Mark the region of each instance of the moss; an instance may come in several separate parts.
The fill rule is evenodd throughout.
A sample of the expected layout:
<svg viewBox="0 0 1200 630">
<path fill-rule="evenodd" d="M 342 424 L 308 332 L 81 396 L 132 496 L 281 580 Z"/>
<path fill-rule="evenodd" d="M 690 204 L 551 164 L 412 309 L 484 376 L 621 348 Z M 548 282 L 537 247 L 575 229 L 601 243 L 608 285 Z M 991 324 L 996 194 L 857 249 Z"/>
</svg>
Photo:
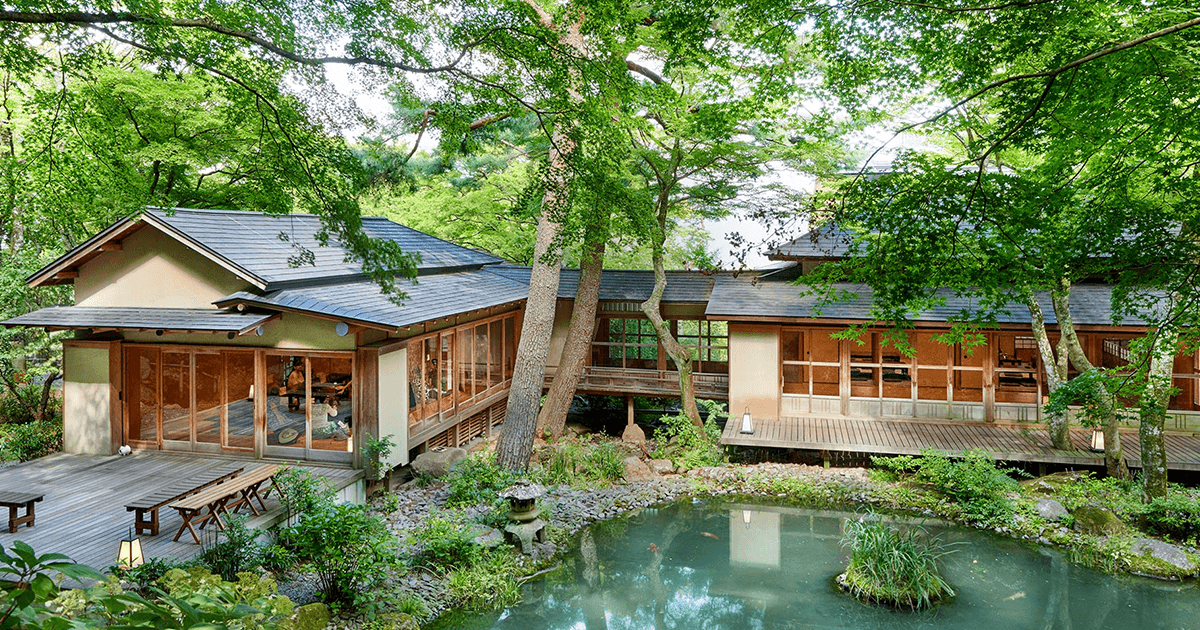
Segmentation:
<svg viewBox="0 0 1200 630">
<path fill-rule="evenodd" d="M 298 607 L 291 618 L 283 620 L 279 625 L 280 630 L 323 630 L 329 623 L 331 618 L 330 609 L 324 603 L 313 603 Z"/>
<path fill-rule="evenodd" d="M 1062 489 L 1067 486 L 1078 483 L 1086 476 L 1082 473 L 1073 471 L 1062 472 L 1020 482 L 1020 486 L 1024 495 L 1039 498 L 1053 498 L 1061 494 Z"/>
<path fill-rule="evenodd" d="M 1122 534 L 1128 531 L 1127 527 L 1114 512 L 1105 508 L 1093 505 L 1088 505 L 1077 508 L 1072 514 L 1074 519 L 1073 527 L 1076 531 L 1088 535 L 1102 535 L 1109 536 Z"/>
</svg>

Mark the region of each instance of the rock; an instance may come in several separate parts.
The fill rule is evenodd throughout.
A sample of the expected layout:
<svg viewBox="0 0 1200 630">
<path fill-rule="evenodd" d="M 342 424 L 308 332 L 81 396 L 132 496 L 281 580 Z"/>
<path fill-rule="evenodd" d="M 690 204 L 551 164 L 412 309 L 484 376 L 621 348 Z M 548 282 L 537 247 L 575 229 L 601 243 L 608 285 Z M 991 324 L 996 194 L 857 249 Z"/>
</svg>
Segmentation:
<svg viewBox="0 0 1200 630">
<path fill-rule="evenodd" d="M 595 432 L 592 429 L 577 422 L 568 422 L 565 426 L 565 431 L 577 436 L 590 434 Z"/>
<path fill-rule="evenodd" d="M 435 447 L 415 457 L 411 464 L 413 471 L 418 474 L 428 475 L 434 477 L 443 477 L 448 473 L 455 463 L 467 457 L 467 450 L 459 448 Z"/>
<path fill-rule="evenodd" d="M 290 618 L 285 620 L 278 625 L 282 630 L 322 630 L 330 623 L 331 615 L 329 607 L 322 603 L 313 603 L 301 606 L 296 609 Z"/>
<path fill-rule="evenodd" d="M 655 472 L 659 474 L 671 474 L 675 472 L 675 465 L 670 460 L 664 459 L 653 459 L 649 461 L 650 468 Z"/>
<path fill-rule="evenodd" d="M 1174 566 L 1179 569 L 1190 573 L 1196 571 L 1196 566 L 1182 549 L 1176 546 L 1157 540 L 1145 538 L 1138 538 L 1131 546 L 1131 552 L 1136 555 L 1147 555 Z"/>
<path fill-rule="evenodd" d="M 622 434 L 622 442 L 632 444 L 638 444 L 646 442 L 646 437 L 644 431 L 636 424 L 631 423 L 627 425 Z"/>
<path fill-rule="evenodd" d="M 1075 520 L 1072 526 L 1075 531 L 1090 535 L 1111 535 L 1123 532 L 1126 528 L 1117 516 L 1111 511 L 1101 507 L 1092 505 L 1088 505 L 1077 508 L 1073 514 Z"/>
<path fill-rule="evenodd" d="M 503 532 L 498 529 L 479 524 L 475 524 L 468 529 L 468 535 L 472 538 L 475 543 L 487 548 L 495 548 L 502 544 L 505 540 Z"/>
<path fill-rule="evenodd" d="M 1067 517 L 1069 513 L 1062 504 L 1055 500 L 1051 499 L 1042 499 L 1037 502 L 1036 507 L 1036 511 L 1041 518 L 1051 521 L 1060 521 Z"/>
<path fill-rule="evenodd" d="M 644 462 L 639 458 L 635 456 L 630 456 L 623 459 L 625 467 L 625 479 L 628 481 L 650 481 L 656 479 L 658 475 Z"/>
<path fill-rule="evenodd" d="M 420 626 L 414 617 L 406 613 L 387 613 L 380 616 L 378 620 L 379 624 L 378 627 L 382 630 L 419 630 Z"/>
<path fill-rule="evenodd" d="M 1041 497 L 1049 497 L 1057 494 L 1060 488 L 1066 485 L 1078 482 L 1086 476 L 1078 471 L 1069 471 L 1053 474 L 1021 482 L 1022 486 L 1028 494 Z"/>
</svg>

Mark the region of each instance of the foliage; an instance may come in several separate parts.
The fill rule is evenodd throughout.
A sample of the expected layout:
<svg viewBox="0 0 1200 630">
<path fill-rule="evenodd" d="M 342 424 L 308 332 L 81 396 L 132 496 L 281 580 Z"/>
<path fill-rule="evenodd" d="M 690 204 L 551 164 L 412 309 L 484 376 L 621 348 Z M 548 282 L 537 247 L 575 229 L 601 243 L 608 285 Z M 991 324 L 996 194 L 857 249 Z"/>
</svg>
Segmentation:
<svg viewBox="0 0 1200 630">
<path fill-rule="evenodd" d="M 447 507 L 469 506 L 484 503 L 492 503 L 497 500 L 496 493 L 515 482 L 519 478 L 516 474 L 499 466 L 493 453 L 481 453 L 471 455 L 456 463 L 447 477 L 450 488 L 450 494 L 446 501 Z"/>
<path fill-rule="evenodd" d="M 1179 541 L 1200 540 L 1200 491 L 1175 484 L 1170 485 L 1166 496 L 1153 498 L 1150 502 L 1144 502 L 1139 484 L 1133 481 L 1110 478 L 1098 479 L 1089 472 L 1081 472 L 1069 483 L 1063 484 L 1057 488 L 1056 497 L 1070 511 L 1086 505 L 1098 504 L 1112 511 L 1123 519 L 1154 535 L 1163 536 Z"/>
<path fill-rule="evenodd" d="M 541 482 L 548 484 L 562 484 L 576 486 L 584 486 L 597 483 L 613 483 L 621 480 L 625 473 L 624 457 L 626 453 L 619 442 L 606 439 L 577 438 L 568 436 L 557 440 L 543 448 L 538 455 L 542 462 L 541 468 L 535 473 Z"/>
<path fill-rule="evenodd" d="M 707 420 L 702 427 L 698 427 L 683 413 L 671 416 L 662 416 L 661 421 L 664 425 L 656 431 L 654 437 L 654 457 L 670 459 L 678 468 L 686 470 L 703 466 L 720 465 L 726 458 L 720 443 L 720 428 L 716 422 L 716 418 L 725 414 L 724 406 L 716 401 L 699 401 L 709 412 Z"/>
<path fill-rule="evenodd" d="M 4 423 L 0 425 L 0 461 L 28 461 L 62 450 L 63 428 L 61 418 L 20 424 Z"/>
<path fill-rule="evenodd" d="M 239 573 L 251 571 L 262 566 L 265 549 L 264 545 L 258 541 L 259 531 L 246 525 L 246 516 L 231 516 L 226 518 L 226 527 L 218 533 L 216 542 L 204 546 L 199 557 L 201 562 L 226 581 L 235 581 Z"/>
<path fill-rule="evenodd" d="M 149 558 L 143 564 L 130 568 L 123 568 L 115 566 L 109 568 L 109 573 L 131 584 L 134 590 L 144 594 L 152 587 L 156 585 L 168 572 L 174 569 L 187 569 L 196 565 L 196 560 L 186 560 L 182 561 L 164 558 Z"/>
<path fill-rule="evenodd" d="M 332 503 L 337 495 L 335 491 L 326 479 L 303 467 L 284 467 L 275 475 L 275 481 L 280 489 L 280 499 L 291 516 L 314 511 L 323 506 Z"/>
<path fill-rule="evenodd" d="M 387 475 L 386 460 L 395 447 L 394 437 L 390 435 L 379 438 L 367 433 L 364 438 L 364 443 L 362 447 L 362 455 L 367 464 L 367 472 L 368 478 L 377 481 L 383 479 Z"/>
<path fill-rule="evenodd" d="M 845 575 L 845 587 L 856 597 L 863 600 L 913 610 L 928 608 L 944 597 L 954 597 L 954 591 L 941 576 L 936 561 L 950 553 L 938 539 L 924 540 L 925 532 L 918 528 L 902 531 L 892 527 L 873 515 L 867 515 L 857 519 L 846 519 L 842 546 L 850 548 L 851 556 Z"/>
<path fill-rule="evenodd" d="M 1008 523 L 1013 514 L 1013 507 L 1007 495 L 1019 489 L 1017 483 L 1007 474 L 1016 470 L 998 468 L 988 452 L 977 449 L 968 451 L 962 459 L 953 459 L 932 449 L 925 449 L 920 456 L 880 457 L 871 458 L 874 464 L 892 472 L 910 475 L 916 482 L 928 484 L 940 493 L 955 501 L 961 510 L 964 518 L 987 525 Z"/>
<path fill-rule="evenodd" d="M 490 551 L 477 563 L 452 571 L 447 578 L 447 586 L 449 593 L 457 605 L 468 610 L 482 611 L 513 606 L 521 601 L 520 589 L 516 580 L 518 571 L 511 551 Z"/>
<path fill-rule="evenodd" d="M 476 543 L 464 524 L 454 519 L 431 515 L 409 533 L 409 542 L 414 548 L 413 561 L 416 565 L 428 569 L 447 571 L 472 566 L 480 561 L 484 555 L 484 549 Z"/>
<path fill-rule="evenodd" d="M 369 513 L 366 506 L 322 500 L 299 514 L 297 524 L 282 529 L 278 535 L 279 543 L 290 550 L 298 560 L 309 563 L 316 574 L 320 591 L 326 602 L 333 604 L 362 605 L 373 601 L 373 592 L 389 578 L 388 571 L 398 563 L 395 539 L 383 521 Z"/>
</svg>

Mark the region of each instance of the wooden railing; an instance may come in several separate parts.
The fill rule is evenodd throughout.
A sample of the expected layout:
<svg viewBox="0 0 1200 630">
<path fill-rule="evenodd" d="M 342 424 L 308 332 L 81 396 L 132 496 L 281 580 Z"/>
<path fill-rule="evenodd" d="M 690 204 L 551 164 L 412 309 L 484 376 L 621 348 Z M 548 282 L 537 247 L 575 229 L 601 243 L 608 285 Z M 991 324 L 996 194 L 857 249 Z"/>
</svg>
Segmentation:
<svg viewBox="0 0 1200 630">
<path fill-rule="evenodd" d="M 582 393 L 610 395 L 619 395 L 628 394 L 642 396 L 667 397 L 678 397 L 680 393 L 679 387 L 678 372 L 671 370 L 648 370 L 587 366 L 577 388 L 577 392 Z M 694 390 L 697 398 L 728 400 L 729 377 L 725 374 L 693 373 Z M 552 382 L 555 370 L 551 367 L 546 374 L 546 388 Z"/>
</svg>

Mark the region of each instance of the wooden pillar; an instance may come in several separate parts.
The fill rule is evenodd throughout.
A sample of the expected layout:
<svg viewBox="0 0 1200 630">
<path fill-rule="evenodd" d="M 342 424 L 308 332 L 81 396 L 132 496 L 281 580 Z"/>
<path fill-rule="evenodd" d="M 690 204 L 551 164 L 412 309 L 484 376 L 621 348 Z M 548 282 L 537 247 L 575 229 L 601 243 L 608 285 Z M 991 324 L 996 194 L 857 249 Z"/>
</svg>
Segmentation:
<svg viewBox="0 0 1200 630">
<path fill-rule="evenodd" d="M 627 425 L 632 426 L 635 422 L 635 418 L 634 403 L 633 396 L 627 395 L 626 397 Z"/>
<path fill-rule="evenodd" d="M 990 423 L 995 421 L 995 394 L 996 388 L 995 367 L 998 363 L 998 341 L 994 333 L 986 333 L 986 339 L 987 345 L 985 359 L 983 363 L 982 383 L 983 387 L 983 401 L 985 409 L 985 420 Z"/>
<path fill-rule="evenodd" d="M 850 369 L 850 341 L 838 340 L 839 356 L 839 391 L 841 399 L 841 411 L 842 415 L 849 415 L 850 405 L 851 382 Z"/>
<path fill-rule="evenodd" d="M 257 349 L 254 353 L 254 392 L 253 407 L 254 429 L 254 449 L 256 458 L 262 458 L 265 450 L 267 425 L 266 418 L 266 404 L 267 394 L 266 385 L 267 379 L 266 375 L 265 352 Z"/>
</svg>

